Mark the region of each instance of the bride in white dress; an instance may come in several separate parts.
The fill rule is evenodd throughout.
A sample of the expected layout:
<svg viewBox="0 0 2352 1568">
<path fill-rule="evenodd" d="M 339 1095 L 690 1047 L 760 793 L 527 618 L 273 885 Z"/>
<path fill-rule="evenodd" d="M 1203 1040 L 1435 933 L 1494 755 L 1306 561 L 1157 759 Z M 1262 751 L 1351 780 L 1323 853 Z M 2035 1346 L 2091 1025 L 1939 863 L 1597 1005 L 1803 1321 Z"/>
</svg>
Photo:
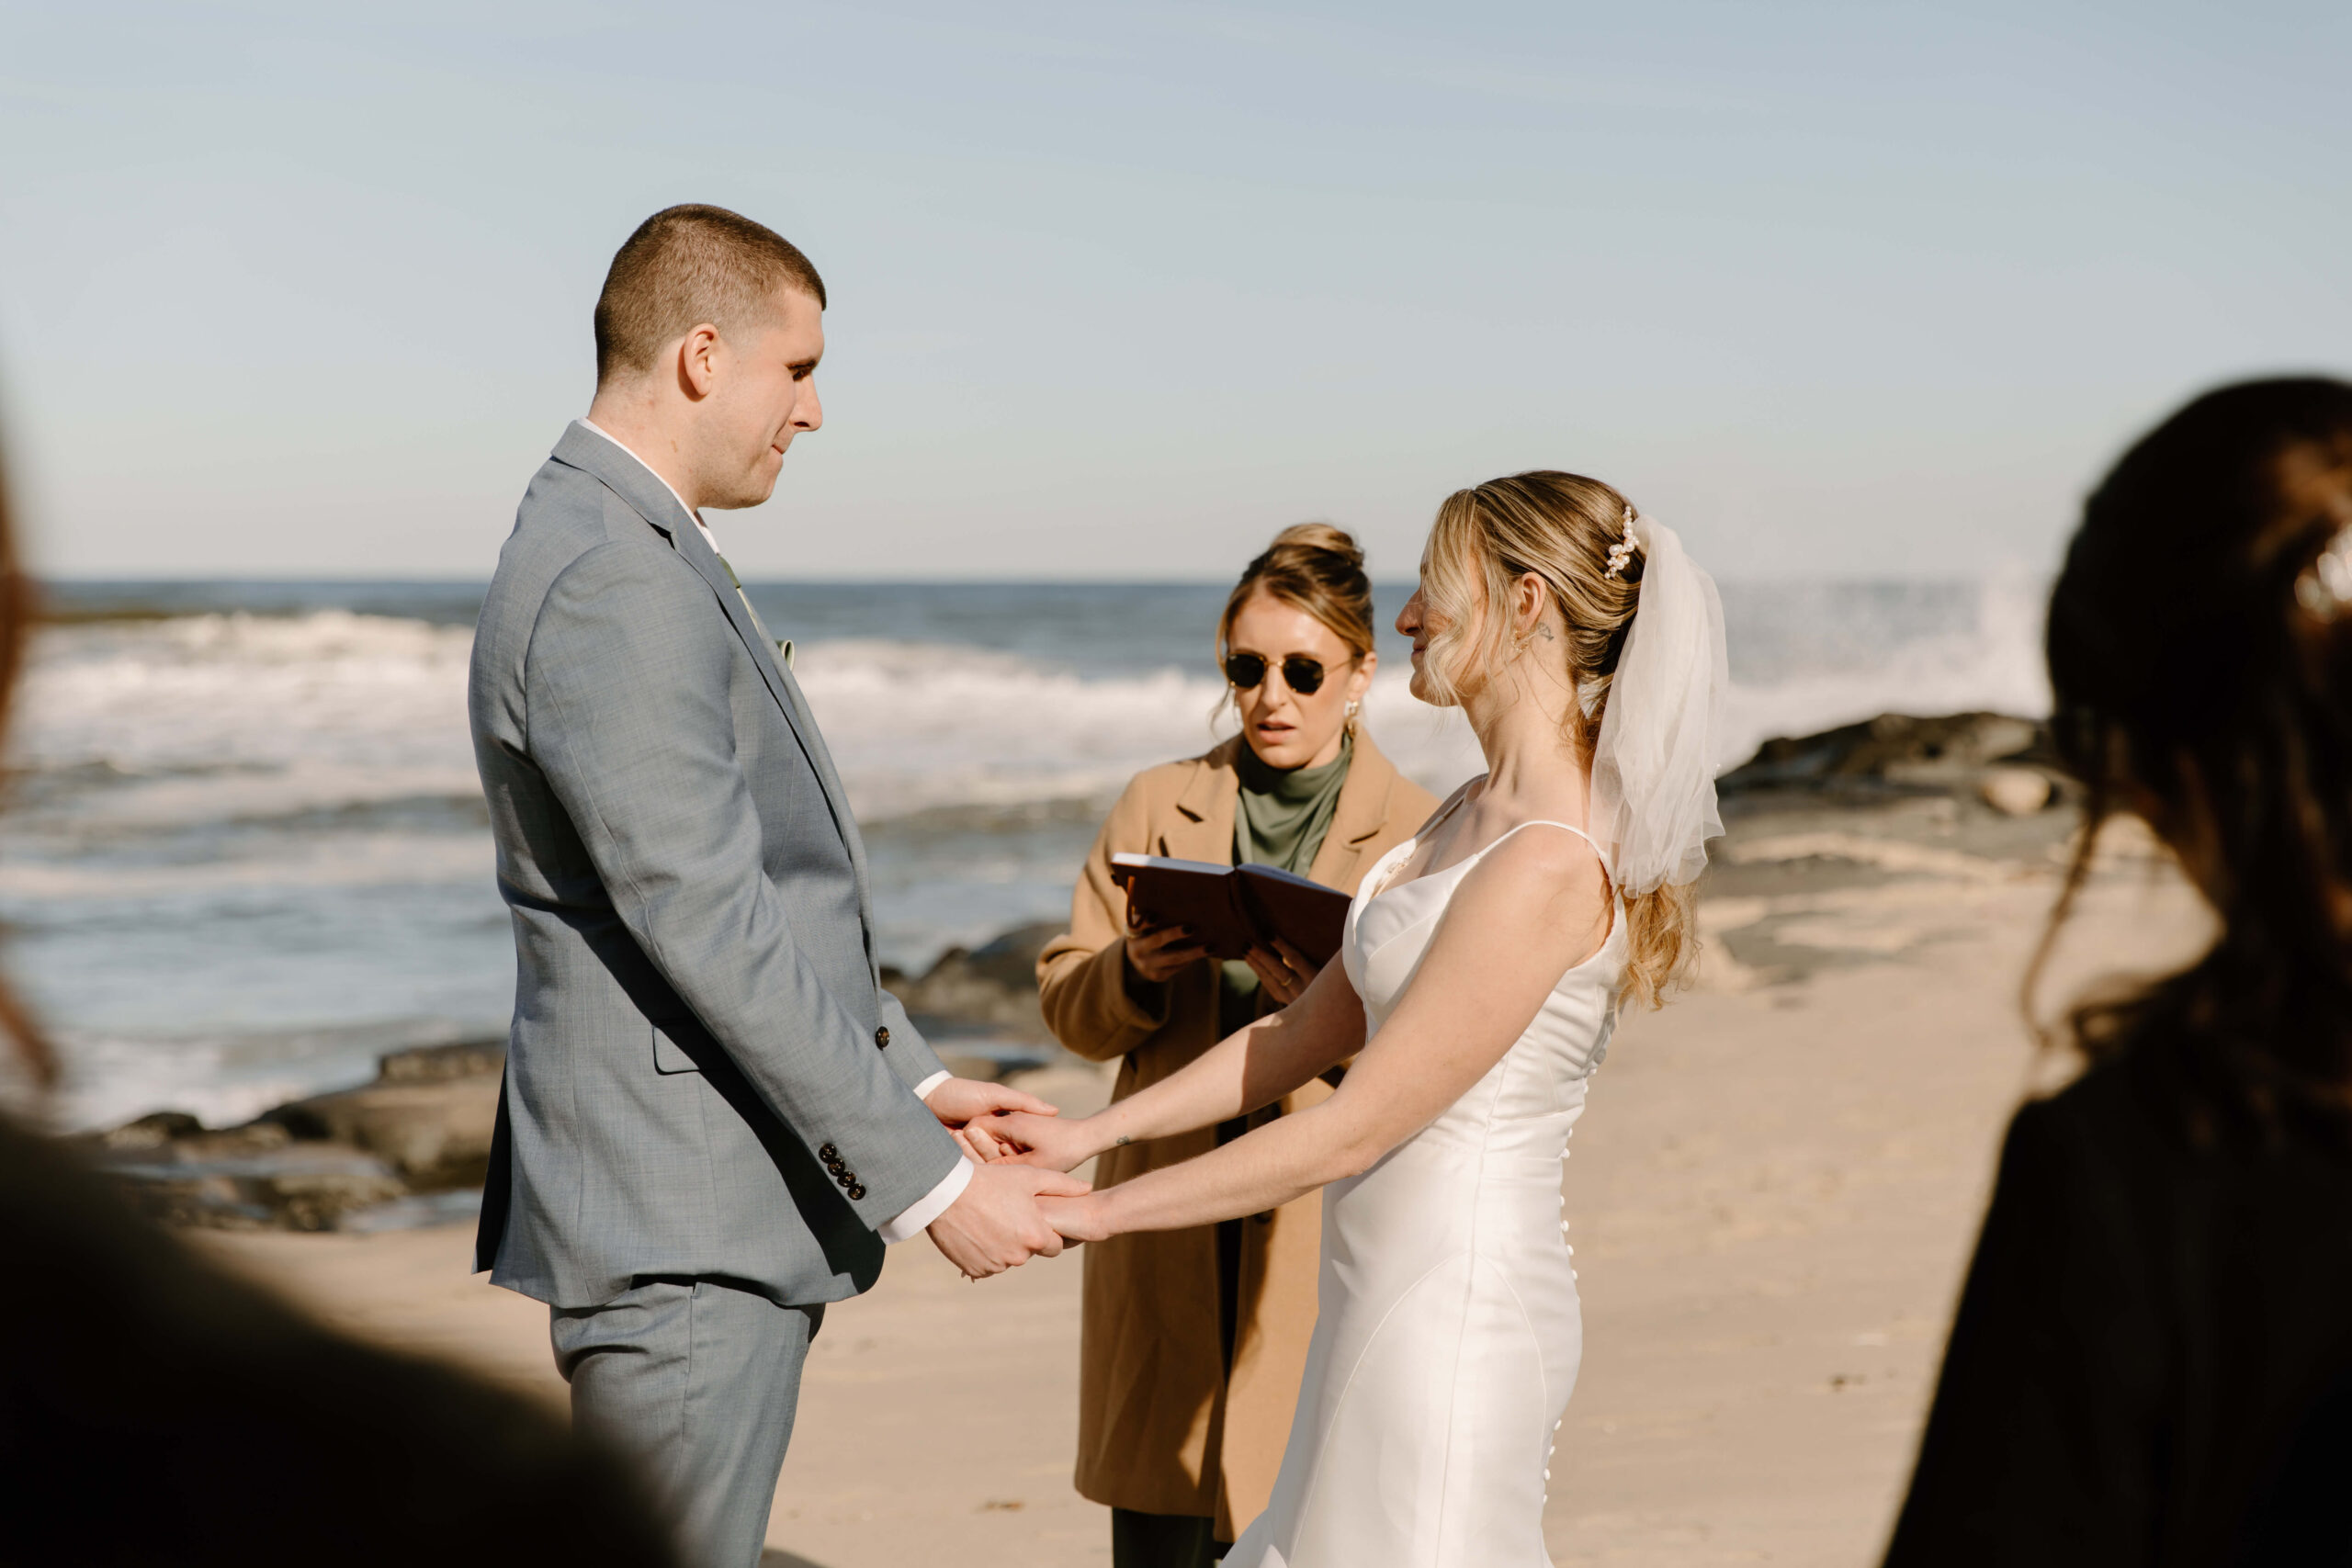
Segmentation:
<svg viewBox="0 0 2352 1568">
<path fill-rule="evenodd" d="M 1541 1527 L 1555 1438 L 1579 1367 L 1582 1324 L 1561 1198 L 1562 1160 L 1623 999 L 1654 1005 L 1694 953 L 1690 892 L 1716 819 L 1712 753 L 1726 673 L 1716 592 L 1673 537 L 1599 481 L 1548 471 L 1499 479 L 1448 498 L 1425 550 L 1421 585 L 1396 622 L 1414 640 L 1412 691 L 1425 701 L 1463 705 L 1489 765 L 1368 874 L 1350 913 L 1340 963 L 1317 974 L 1293 953 L 1253 960 L 1285 1009 L 1229 1037 L 1180 1073 L 1088 1119 L 1005 1116 L 989 1130 L 1024 1158 L 1067 1169 L 1105 1147 L 1229 1121 L 1354 1056 L 1336 1095 L 1190 1161 L 1079 1199 L 1040 1201 L 1053 1224 L 1075 1240 L 1201 1224 L 1265 1211 L 1319 1186 L 1325 1189 L 1317 1325 L 1272 1501 L 1224 1560 L 1227 1568 L 1528 1568 L 1549 1563 Z"/>
</svg>

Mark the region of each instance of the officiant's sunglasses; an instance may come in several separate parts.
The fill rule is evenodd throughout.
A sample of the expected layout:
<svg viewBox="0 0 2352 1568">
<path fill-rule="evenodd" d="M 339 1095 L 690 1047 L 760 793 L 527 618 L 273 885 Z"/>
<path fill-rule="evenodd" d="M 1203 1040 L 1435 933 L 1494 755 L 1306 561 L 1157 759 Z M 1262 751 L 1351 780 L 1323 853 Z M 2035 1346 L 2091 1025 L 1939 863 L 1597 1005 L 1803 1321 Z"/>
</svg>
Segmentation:
<svg viewBox="0 0 2352 1568">
<path fill-rule="evenodd" d="M 1326 669 L 1320 661 L 1301 655 L 1292 655 L 1279 661 L 1283 678 L 1291 691 L 1299 696 L 1310 696 L 1317 691 L 1326 678 Z M 1223 670 L 1231 684 L 1238 690 L 1252 691 L 1262 682 L 1268 673 L 1269 660 L 1261 655 L 1237 652 L 1224 661 Z"/>
</svg>

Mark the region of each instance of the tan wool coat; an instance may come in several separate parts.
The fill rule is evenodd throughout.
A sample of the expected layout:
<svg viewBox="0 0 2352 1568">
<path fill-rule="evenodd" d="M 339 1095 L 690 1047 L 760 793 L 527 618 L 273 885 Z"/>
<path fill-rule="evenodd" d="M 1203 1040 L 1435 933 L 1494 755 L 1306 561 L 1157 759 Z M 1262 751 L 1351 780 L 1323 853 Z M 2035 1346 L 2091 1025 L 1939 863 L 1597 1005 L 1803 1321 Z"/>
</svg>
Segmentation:
<svg viewBox="0 0 2352 1568">
<path fill-rule="evenodd" d="M 1224 1369 L 1215 1226 L 1125 1235 L 1085 1247 L 1077 1490 L 1097 1503 L 1142 1512 L 1214 1517 L 1218 1539 L 1231 1540 L 1268 1503 L 1288 1433 L 1317 1312 L 1321 1195 L 1311 1194 L 1243 1222 L 1238 1318 L 1229 1382 Z M 1037 964 L 1044 1016 L 1062 1043 L 1091 1061 L 1120 1061 L 1113 1097 L 1125 1098 L 1185 1066 L 1216 1042 L 1217 968 L 1205 961 L 1157 986 L 1131 978 L 1125 964 L 1125 897 L 1111 877 L 1111 856 L 1124 852 L 1231 863 L 1238 795 L 1237 736 L 1203 757 L 1151 768 L 1132 780 L 1104 824 L 1074 891 L 1070 931 L 1046 946 Z M 1352 895 L 1369 867 L 1419 828 L 1437 804 L 1359 733 L 1330 828 L 1309 869 L 1312 879 Z M 1093 1180 L 1104 1187 L 1209 1151 L 1216 1132 L 1208 1130 L 1108 1151 L 1099 1158 Z M 1253 1117 L 1253 1124 L 1317 1103 L 1332 1090 L 1317 1080 Z"/>
</svg>

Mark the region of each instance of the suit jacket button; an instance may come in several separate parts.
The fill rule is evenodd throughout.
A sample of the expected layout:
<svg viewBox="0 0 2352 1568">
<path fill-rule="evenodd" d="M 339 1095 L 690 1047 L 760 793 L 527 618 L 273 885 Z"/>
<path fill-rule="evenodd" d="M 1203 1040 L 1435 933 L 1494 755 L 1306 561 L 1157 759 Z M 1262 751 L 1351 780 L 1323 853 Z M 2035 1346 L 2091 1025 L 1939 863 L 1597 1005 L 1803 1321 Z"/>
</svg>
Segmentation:
<svg viewBox="0 0 2352 1568">
<path fill-rule="evenodd" d="M 820 1159 L 830 1163 L 839 1157 L 837 1148 L 831 1142 L 820 1146 L 819 1153 Z"/>
<path fill-rule="evenodd" d="M 886 1026 L 877 1026 L 874 1037 L 877 1048 L 886 1048 L 890 1044 L 891 1037 L 889 1029 Z"/>
<path fill-rule="evenodd" d="M 854 1184 L 847 1189 L 847 1194 L 852 1201 L 862 1201 L 866 1195 L 866 1189 L 862 1185 Z"/>
</svg>

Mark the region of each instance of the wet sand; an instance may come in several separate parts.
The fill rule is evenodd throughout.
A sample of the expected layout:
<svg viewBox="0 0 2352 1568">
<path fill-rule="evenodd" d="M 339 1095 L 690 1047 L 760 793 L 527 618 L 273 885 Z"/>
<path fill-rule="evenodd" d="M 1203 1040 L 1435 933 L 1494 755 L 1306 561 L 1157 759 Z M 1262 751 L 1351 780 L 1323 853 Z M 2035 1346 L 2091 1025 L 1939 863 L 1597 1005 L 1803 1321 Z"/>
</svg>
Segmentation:
<svg viewBox="0 0 2352 1568">
<path fill-rule="evenodd" d="M 2063 814 L 2007 819 L 1971 804 L 1935 799 L 1847 810 L 1751 810 L 1738 818 L 1702 908 L 1711 947 L 1704 984 L 1660 1014 L 1628 1021 L 1597 1078 L 1565 1179 L 1586 1311 L 1585 1366 L 1554 1464 L 1546 1536 L 1561 1564 L 1866 1563 L 1875 1560 L 1901 1491 L 2006 1118 L 2022 1095 L 2064 1071 L 2032 1048 L 2017 1007 L 2017 982 L 2056 888 Z M 959 1567 L 1107 1563 L 1107 1513 L 1070 1492 L 1079 1268 L 1075 1254 L 969 1286 L 920 1241 L 899 1248 L 876 1291 L 832 1311 L 814 1350 L 770 1535 L 772 1567 L 890 1568 L 950 1552 Z M 369 1235 L 198 1234 L 196 1243 L 290 1292 L 352 1332 L 458 1361 L 560 1407 L 540 1307 L 467 1276 L 471 1232 L 459 1227 Z M 2163 964 L 2192 950 L 2204 926 L 2194 903 L 2159 862 L 2124 847 L 2096 881 L 2052 982 L 2055 996 L 2096 975 Z M 1088 1069 L 1026 1080 L 1076 1111 L 1101 1099 L 1106 1079 Z"/>
</svg>

